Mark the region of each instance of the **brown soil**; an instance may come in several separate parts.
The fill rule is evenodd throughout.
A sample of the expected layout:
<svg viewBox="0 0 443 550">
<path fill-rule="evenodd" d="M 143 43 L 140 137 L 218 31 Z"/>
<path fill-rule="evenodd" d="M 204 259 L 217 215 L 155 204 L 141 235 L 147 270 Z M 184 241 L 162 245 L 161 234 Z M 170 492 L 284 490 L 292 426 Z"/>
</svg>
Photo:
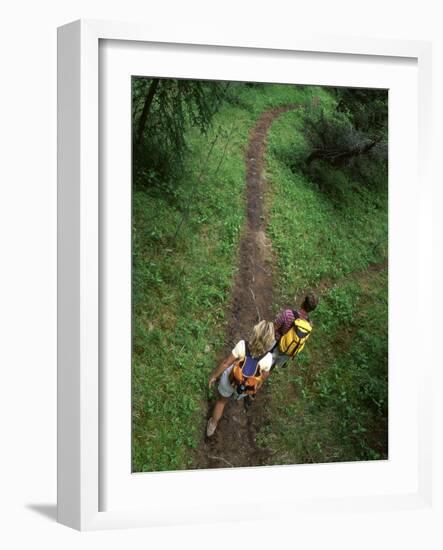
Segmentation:
<svg viewBox="0 0 443 550">
<path fill-rule="evenodd" d="M 273 282 L 271 245 L 265 233 L 266 226 L 265 213 L 263 207 L 263 197 L 266 190 L 266 182 L 264 176 L 266 143 L 267 133 L 274 119 L 283 113 L 300 107 L 300 105 L 285 105 L 267 111 L 263 113 L 250 133 L 249 144 L 245 155 L 246 169 L 246 219 L 239 246 L 238 268 L 232 292 L 230 310 L 227 323 L 226 346 L 221 355 L 220 360 L 227 356 L 238 340 L 248 338 L 251 328 L 261 319 L 273 320 Z M 211 468 L 265 465 L 269 453 L 264 449 L 258 447 L 255 440 L 256 433 L 265 420 L 266 410 L 266 387 L 264 387 L 253 402 L 250 408 L 246 410 L 242 401 L 229 400 L 214 436 L 204 439 L 197 450 L 194 464 L 194 468 Z M 215 395 L 208 408 L 208 418 L 215 401 Z"/>
</svg>

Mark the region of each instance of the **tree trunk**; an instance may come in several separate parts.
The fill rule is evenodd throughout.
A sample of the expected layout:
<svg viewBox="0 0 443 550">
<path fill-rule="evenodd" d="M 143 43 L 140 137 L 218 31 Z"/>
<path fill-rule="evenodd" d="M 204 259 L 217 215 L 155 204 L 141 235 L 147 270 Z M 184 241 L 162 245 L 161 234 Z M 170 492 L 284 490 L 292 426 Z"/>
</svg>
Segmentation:
<svg viewBox="0 0 443 550">
<path fill-rule="evenodd" d="M 313 160 L 320 159 L 327 161 L 336 166 L 339 165 L 350 158 L 362 155 L 370 151 L 380 140 L 380 138 L 367 143 L 363 146 L 361 145 L 352 149 L 344 150 L 340 151 L 327 149 L 317 149 L 311 152 L 311 154 L 307 157 L 306 162 L 309 165 Z"/>
<path fill-rule="evenodd" d="M 373 141 L 363 146 L 360 146 L 354 149 L 342 152 L 332 159 L 331 163 L 336 166 L 340 165 L 347 160 L 353 157 L 360 156 L 368 152 L 377 144 L 379 140 L 373 140 Z"/>
<path fill-rule="evenodd" d="M 157 89 L 159 82 L 159 78 L 153 80 L 149 86 L 147 94 L 145 100 L 142 113 L 141 113 L 138 126 L 137 138 L 136 143 L 137 148 L 141 145 L 143 134 L 146 124 L 147 119 L 151 105 Z"/>
</svg>

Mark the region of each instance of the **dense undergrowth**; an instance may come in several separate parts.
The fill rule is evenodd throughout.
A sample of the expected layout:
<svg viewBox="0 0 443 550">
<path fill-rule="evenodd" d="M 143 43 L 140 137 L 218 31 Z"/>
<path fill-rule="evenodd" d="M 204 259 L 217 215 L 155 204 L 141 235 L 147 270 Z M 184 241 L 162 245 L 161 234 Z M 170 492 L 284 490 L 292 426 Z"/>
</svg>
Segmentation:
<svg viewBox="0 0 443 550">
<path fill-rule="evenodd" d="M 283 114 L 271 127 L 267 163 L 268 193 L 266 199 L 268 230 L 276 260 L 275 277 L 277 302 L 274 309 L 292 304 L 304 289 L 328 282 L 321 292 L 321 303 L 314 315 L 315 330 L 298 365 L 272 374 L 269 381 L 267 407 L 268 422 L 258 436 L 260 444 L 273 450 L 273 463 L 315 462 L 385 458 L 387 453 L 387 270 L 367 270 L 367 266 L 387 259 L 387 188 L 386 165 L 368 162 L 357 170 L 332 169 L 319 161 L 307 167 L 299 153 L 307 147 L 303 132 L 306 109 Z M 205 135 L 191 127 L 185 134 L 186 148 L 180 173 L 172 180 L 145 185 L 141 175 L 133 190 L 133 245 L 132 471 L 174 470 L 192 467 L 195 448 L 203 435 L 208 396 L 207 379 L 220 350 L 224 347 L 226 314 L 237 260 L 237 247 L 244 218 L 245 152 L 251 127 L 264 110 L 287 103 L 311 105 L 314 97 L 327 111 L 335 108 L 335 97 L 325 89 L 287 85 L 251 86 L 233 83 L 225 100 Z"/>
</svg>

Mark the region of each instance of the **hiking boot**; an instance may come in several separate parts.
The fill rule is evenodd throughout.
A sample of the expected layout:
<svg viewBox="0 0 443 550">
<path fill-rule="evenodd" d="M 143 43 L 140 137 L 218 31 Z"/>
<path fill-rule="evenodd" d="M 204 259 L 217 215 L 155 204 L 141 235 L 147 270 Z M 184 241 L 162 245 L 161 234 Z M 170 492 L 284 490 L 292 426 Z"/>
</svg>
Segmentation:
<svg viewBox="0 0 443 550">
<path fill-rule="evenodd" d="M 217 427 L 217 423 L 211 417 L 208 421 L 206 433 L 207 437 L 211 437 L 214 433 Z"/>
</svg>

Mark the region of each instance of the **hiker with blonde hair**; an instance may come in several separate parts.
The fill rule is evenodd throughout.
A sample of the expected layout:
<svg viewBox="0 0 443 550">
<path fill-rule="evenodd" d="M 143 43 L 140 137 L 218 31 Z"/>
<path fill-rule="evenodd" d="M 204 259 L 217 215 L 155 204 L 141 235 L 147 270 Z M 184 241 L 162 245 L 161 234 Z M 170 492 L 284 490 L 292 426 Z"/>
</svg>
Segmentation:
<svg viewBox="0 0 443 550">
<path fill-rule="evenodd" d="M 275 342 L 274 323 L 263 320 L 253 327 L 250 341 L 240 340 L 235 346 L 231 353 L 213 372 L 209 380 L 209 388 L 220 378 L 218 386 L 219 396 L 207 425 L 207 436 L 210 437 L 214 434 L 227 402 L 231 398 L 238 400 L 247 397 L 253 397 L 260 388 L 269 375 L 273 361 L 272 355 L 269 351 Z"/>
</svg>

